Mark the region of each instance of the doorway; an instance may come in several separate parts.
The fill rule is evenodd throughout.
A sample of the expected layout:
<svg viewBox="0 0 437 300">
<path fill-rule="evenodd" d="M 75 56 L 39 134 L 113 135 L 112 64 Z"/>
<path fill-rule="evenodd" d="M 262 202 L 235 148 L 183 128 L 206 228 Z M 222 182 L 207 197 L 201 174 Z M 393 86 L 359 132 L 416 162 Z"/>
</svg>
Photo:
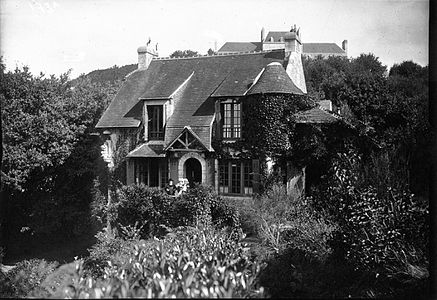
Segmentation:
<svg viewBox="0 0 437 300">
<path fill-rule="evenodd" d="M 185 175 L 189 182 L 190 186 L 193 186 L 194 183 L 202 183 L 202 169 L 201 164 L 197 159 L 193 158 L 188 158 L 190 159 L 187 159 L 184 165 L 185 171 Z"/>
</svg>

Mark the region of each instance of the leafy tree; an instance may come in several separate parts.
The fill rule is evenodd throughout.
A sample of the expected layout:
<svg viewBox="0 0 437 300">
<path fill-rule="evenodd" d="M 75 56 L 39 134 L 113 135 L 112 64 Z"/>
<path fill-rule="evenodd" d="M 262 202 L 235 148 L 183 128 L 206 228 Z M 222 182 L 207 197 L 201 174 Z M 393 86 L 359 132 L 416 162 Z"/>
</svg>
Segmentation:
<svg viewBox="0 0 437 300">
<path fill-rule="evenodd" d="M 197 56 L 201 55 L 196 51 L 188 50 L 177 50 L 170 54 L 171 59 L 172 58 L 176 58 L 191 57 Z"/>
<path fill-rule="evenodd" d="M 53 75 L 47 78 L 42 74 L 34 77 L 26 67 L 7 72 L 2 65 L 1 84 L 1 94 L 4 155 L 2 159 L 2 191 L 4 219 L 2 231 L 16 238 L 19 229 L 27 228 L 31 233 L 45 233 L 62 232 L 66 234 L 79 234 L 88 228 L 89 216 L 88 207 L 91 200 L 91 190 L 93 179 L 105 169 L 100 154 L 100 141 L 89 135 L 106 106 L 110 97 L 115 94 L 116 86 L 108 84 L 91 84 L 89 80 L 83 79 L 76 80 L 74 87 L 68 80 L 68 73 L 62 75 L 58 78 Z"/>
<path fill-rule="evenodd" d="M 210 48 L 209 50 L 208 48 L 207 55 L 209 55 L 210 56 L 216 54 L 216 50 L 215 52 L 214 50 Z"/>
</svg>

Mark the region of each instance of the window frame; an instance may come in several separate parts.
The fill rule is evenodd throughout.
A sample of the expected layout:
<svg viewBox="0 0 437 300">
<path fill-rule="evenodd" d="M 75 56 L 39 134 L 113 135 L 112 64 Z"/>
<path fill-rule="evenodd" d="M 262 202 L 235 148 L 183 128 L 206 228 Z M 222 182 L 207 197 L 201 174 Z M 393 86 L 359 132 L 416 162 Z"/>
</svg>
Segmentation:
<svg viewBox="0 0 437 300">
<path fill-rule="evenodd" d="M 218 188 L 219 194 L 225 195 L 246 196 L 250 196 L 254 194 L 254 186 L 253 182 L 254 176 L 252 160 L 244 160 L 226 159 L 219 161 L 218 184 Z M 238 185 L 234 185 L 237 181 Z"/>
<path fill-rule="evenodd" d="M 236 140 L 241 139 L 242 133 L 242 103 L 237 99 L 229 99 L 221 101 L 220 105 L 221 123 L 220 129 L 221 131 L 221 135 L 222 139 L 227 140 Z"/>
<path fill-rule="evenodd" d="M 148 139 L 149 140 L 164 140 L 164 105 L 147 105 L 148 125 L 147 123 L 148 129 L 148 133 L 147 131 Z"/>
</svg>

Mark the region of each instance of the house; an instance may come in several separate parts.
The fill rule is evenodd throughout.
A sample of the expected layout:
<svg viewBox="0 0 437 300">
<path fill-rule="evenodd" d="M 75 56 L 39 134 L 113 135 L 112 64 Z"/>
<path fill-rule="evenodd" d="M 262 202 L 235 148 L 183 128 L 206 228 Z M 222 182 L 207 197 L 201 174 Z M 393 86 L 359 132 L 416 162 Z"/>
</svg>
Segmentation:
<svg viewBox="0 0 437 300">
<path fill-rule="evenodd" d="M 285 36 L 288 31 L 271 31 L 265 36 L 265 29 L 262 27 L 260 42 L 226 42 L 218 51 L 218 53 L 235 53 L 270 50 L 281 49 L 285 49 Z M 347 50 L 348 44 L 347 40 L 344 40 L 341 47 L 334 43 L 302 43 L 301 41 L 300 30 L 295 27 L 291 30 L 296 32 L 296 39 L 298 42 L 298 48 L 295 50 L 299 52 L 304 56 L 314 58 L 320 55 L 325 58 L 332 56 L 340 56 L 347 57 Z"/>
<path fill-rule="evenodd" d="M 223 195 L 246 197 L 258 192 L 260 160 L 256 158 L 246 159 L 220 158 L 213 146 L 213 142 L 218 140 L 227 145 L 226 150 L 232 152 L 232 144 L 242 138 L 242 134 L 246 129 L 242 124 L 242 100 L 257 94 L 283 94 L 306 95 L 306 87 L 301 59 L 299 35 L 295 30 L 284 34 L 284 49 L 272 49 L 249 53 L 233 53 L 185 58 L 160 58 L 152 47 L 147 46 L 138 48 L 138 68 L 127 76 L 120 89 L 100 119 L 96 127 L 105 138 L 105 159 L 112 167 L 120 157 L 126 158 L 126 184 L 143 183 L 152 187 L 163 187 L 169 178 L 176 180 L 187 178 L 190 183 L 197 182 L 214 186 L 217 192 Z M 316 116 L 317 122 L 336 121 L 329 113 L 316 108 L 303 118 L 303 123 L 309 121 Z M 290 168 L 290 182 L 298 181 L 295 177 L 304 178 L 302 171 Z"/>
</svg>

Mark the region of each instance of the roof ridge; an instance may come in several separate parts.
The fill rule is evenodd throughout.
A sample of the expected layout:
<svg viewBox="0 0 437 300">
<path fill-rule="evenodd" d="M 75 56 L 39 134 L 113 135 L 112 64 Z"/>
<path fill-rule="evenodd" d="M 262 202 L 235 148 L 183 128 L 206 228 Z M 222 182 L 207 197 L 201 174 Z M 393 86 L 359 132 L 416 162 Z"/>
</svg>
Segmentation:
<svg viewBox="0 0 437 300">
<path fill-rule="evenodd" d="M 167 57 L 153 57 L 152 60 L 184 60 L 203 58 L 214 57 L 231 56 L 235 56 L 253 54 L 257 54 L 275 52 L 283 51 L 285 49 L 274 49 L 270 50 L 254 51 L 234 52 L 223 52 L 211 55 L 205 54 L 207 55 L 202 55 L 190 57 L 179 57 L 175 58 Z"/>
</svg>

